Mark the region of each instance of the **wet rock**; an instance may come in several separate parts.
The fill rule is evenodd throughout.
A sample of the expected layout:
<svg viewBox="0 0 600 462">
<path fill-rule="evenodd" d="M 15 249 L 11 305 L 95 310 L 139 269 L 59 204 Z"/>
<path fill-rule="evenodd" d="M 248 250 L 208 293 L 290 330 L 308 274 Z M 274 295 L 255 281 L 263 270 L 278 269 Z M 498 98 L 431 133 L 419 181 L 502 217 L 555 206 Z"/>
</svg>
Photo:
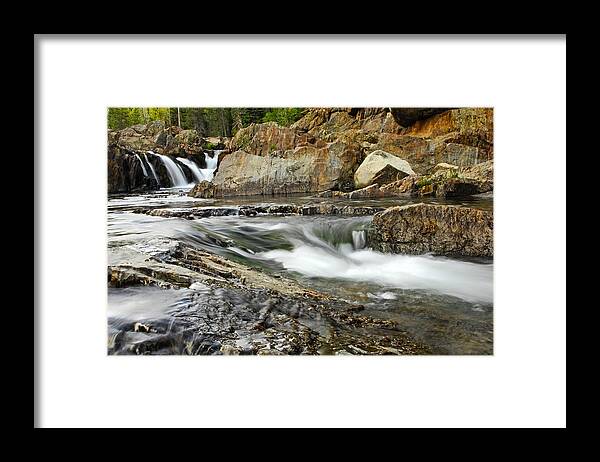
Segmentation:
<svg viewBox="0 0 600 462">
<path fill-rule="evenodd" d="M 376 178 L 384 179 L 389 179 L 389 181 L 394 181 L 415 173 L 408 162 L 390 153 L 380 150 L 376 150 L 368 155 L 358 168 L 354 174 L 355 185 L 360 188 L 374 184 Z"/>
<path fill-rule="evenodd" d="M 369 198 L 374 198 L 383 197 L 384 194 L 381 191 L 378 184 L 373 184 L 367 187 L 353 191 L 347 194 L 348 199 Z"/>
<path fill-rule="evenodd" d="M 206 181 L 201 181 L 194 186 L 189 192 L 188 195 L 192 197 L 203 198 L 215 198 L 215 186 L 212 182 Z"/>
<path fill-rule="evenodd" d="M 348 193 L 336 190 L 327 190 L 322 192 L 321 192 L 314 195 L 314 197 L 321 198 L 346 198 L 348 197 Z"/>
<path fill-rule="evenodd" d="M 155 333 L 157 332 L 157 330 L 151 326 L 140 322 L 136 322 L 134 325 L 134 329 L 133 327 L 134 332 L 138 332 Z"/>
<path fill-rule="evenodd" d="M 108 193 L 124 193 L 134 191 L 140 191 L 157 189 L 158 185 L 155 179 L 148 176 L 144 173 L 144 169 L 148 170 L 149 167 L 145 164 L 145 159 L 134 152 L 124 148 L 120 147 L 115 143 L 108 145 Z"/>
<path fill-rule="evenodd" d="M 157 264 L 183 272 L 179 288 L 194 288 L 172 317 L 156 321 L 161 327 L 146 322 L 123 325 L 120 329 L 109 327 L 109 354 L 206 354 L 229 355 L 247 354 L 270 355 L 331 354 L 345 349 L 354 354 L 390 354 L 390 348 L 395 348 L 395 354 L 421 354 L 429 351 L 427 347 L 406 336 L 394 322 L 357 314 L 361 307 L 320 292 L 303 288 L 296 282 L 281 276 L 277 278 L 258 270 L 213 254 L 198 250 L 176 241 L 169 254 L 159 258 L 171 263 L 155 262 L 144 262 L 137 266 L 126 270 L 142 274 L 154 274 L 155 278 L 167 277 L 169 281 L 175 279 L 166 271 L 156 272 Z M 228 278 L 214 277 L 219 273 L 228 273 Z M 184 278 L 202 282 L 184 283 Z M 164 288 L 171 284 L 164 279 Z"/>
<path fill-rule="evenodd" d="M 404 206 L 392 207 L 374 216 L 369 236 L 371 244 L 375 249 L 384 252 L 418 254 L 429 253 L 452 256 L 493 257 L 493 212 L 463 207 L 444 205 L 413 204 Z"/>
<path fill-rule="evenodd" d="M 220 351 L 223 355 L 240 355 L 240 349 L 230 345 L 225 344 L 221 346 Z"/>
<path fill-rule="evenodd" d="M 348 205 L 338 209 L 337 213 L 341 215 L 362 216 L 366 216 L 373 215 L 386 209 L 384 207 L 362 206 L 356 206 Z"/>
<path fill-rule="evenodd" d="M 298 206 L 291 204 L 277 204 L 269 207 L 266 213 L 270 215 L 285 215 L 298 214 Z"/>
</svg>

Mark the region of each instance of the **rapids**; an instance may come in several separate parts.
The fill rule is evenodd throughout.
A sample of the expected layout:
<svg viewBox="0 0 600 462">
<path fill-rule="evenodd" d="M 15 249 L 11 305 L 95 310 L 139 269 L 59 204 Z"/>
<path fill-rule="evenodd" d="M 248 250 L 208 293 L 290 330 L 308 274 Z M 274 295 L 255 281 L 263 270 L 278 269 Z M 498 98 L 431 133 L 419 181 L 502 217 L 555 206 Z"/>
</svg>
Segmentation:
<svg viewBox="0 0 600 462">
<path fill-rule="evenodd" d="M 329 293 L 349 302 L 363 305 L 368 316 L 396 321 L 412 336 L 430 345 L 440 354 L 488 354 L 492 352 L 493 292 L 493 262 L 489 259 L 460 259 L 426 255 L 383 254 L 369 248 L 369 229 L 372 217 L 306 216 L 235 216 L 213 217 L 191 220 L 155 217 L 131 212 L 136 206 L 159 207 L 213 205 L 232 205 L 231 201 L 192 198 L 182 194 L 160 193 L 152 194 L 117 196 L 109 198 L 108 228 L 109 240 L 109 265 L 128 263 L 133 251 L 149 256 L 168 251 L 169 242 L 179 241 L 198 249 L 213 253 L 275 275 L 284 275 L 297 281 L 306 287 Z M 133 289 L 110 289 L 109 327 L 114 331 L 134 311 L 138 316 L 147 309 L 147 316 L 169 316 L 167 308 L 177 311 L 177 298 L 186 294 L 178 291 L 163 292 L 163 296 L 174 298 L 168 302 L 154 296 L 155 288 Z M 491 200 L 469 201 L 469 206 L 491 207 Z M 385 204 L 385 200 L 370 199 L 369 205 Z M 132 293 L 147 294 L 136 300 Z M 407 204 L 411 200 L 395 201 Z"/>
</svg>

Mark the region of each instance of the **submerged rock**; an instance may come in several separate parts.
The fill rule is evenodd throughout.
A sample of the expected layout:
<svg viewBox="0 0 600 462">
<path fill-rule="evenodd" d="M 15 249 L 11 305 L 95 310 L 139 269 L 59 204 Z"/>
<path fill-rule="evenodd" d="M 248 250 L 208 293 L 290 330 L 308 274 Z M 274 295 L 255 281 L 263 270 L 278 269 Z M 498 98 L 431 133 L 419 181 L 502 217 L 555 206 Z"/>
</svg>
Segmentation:
<svg viewBox="0 0 600 462">
<path fill-rule="evenodd" d="M 216 216 L 246 216 L 269 215 L 283 216 L 294 215 L 336 215 L 359 216 L 372 215 L 383 210 L 385 207 L 369 206 L 337 205 L 329 203 L 313 203 L 301 205 L 293 204 L 274 204 L 265 203 L 258 204 L 224 207 L 214 207 L 210 206 L 204 207 L 169 208 L 136 208 L 131 210 L 132 213 L 137 213 L 166 218 L 181 218 L 191 220 Z"/>
<path fill-rule="evenodd" d="M 369 186 L 379 179 L 388 179 L 388 182 L 397 180 L 404 177 L 415 173 L 408 162 L 390 153 L 380 150 L 376 150 L 368 155 L 355 172 L 354 177 L 355 183 L 358 188 Z"/>
<path fill-rule="evenodd" d="M 430 354 L 431 348 L 411 338 L 392 321 L 358 314 L 362 307 L 323 293 L 304 288 L 294 281 L 281 276 L 275 277 L 259 270 L 176 242 L 168 255 L 129 267 L 109 267 L 109 273 L 114 275 L 110 287 L 123 287 L 113 283 L 122 280 L 138 281 L 137 284 L 186 289 L 185 300 L 171 317 L 154 318 L 151 325 L 146 322 L 134 321 L 124 324 L 113 324 L 109 329 L 108 354 L 204 354 L 227 355 L 250 354 L 335 354 L 340 351 L 358 354 Z M 174 272 L 181 271 L 183 276 L 179 280 L 168 272 L 156 269 L 168 266 Z M 139 279 L 140 275 L 148 275 L 146 280 Z"/>
<path fill-rule="evenodd" d="M 212 182 L 208 181 L 201 181 L 194 186 L 189 192 L 188 195 L 192 197 L 203 198 L 215 198 L 215 186 Z"/>
<path fill-rule="evenodd" d="M 393 207 L 375 215 L 372 222 L 372 229 L 369 234 L 371 244 L 375 249 L 384 252 L 416 254 L 429 253 L 452 256 L 487 257 L 493 257 L 493 212 L 476 209 L 446 205 L 414 204 L 410 205 Z"/>
</svg>

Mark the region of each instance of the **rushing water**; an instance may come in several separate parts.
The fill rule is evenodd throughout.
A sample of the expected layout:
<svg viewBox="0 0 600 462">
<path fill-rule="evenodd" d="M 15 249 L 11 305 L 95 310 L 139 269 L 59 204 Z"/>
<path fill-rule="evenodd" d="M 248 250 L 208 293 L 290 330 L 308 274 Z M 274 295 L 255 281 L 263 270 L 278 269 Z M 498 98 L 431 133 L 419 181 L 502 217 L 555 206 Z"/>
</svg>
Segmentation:
<svg viewBox="0 0 600 462">
<path fill-rule="evenodd" d="M 364 306 L 368 316 L 396 321 L 413 337 L 433 347 L 435 351 L 448 354 L 490 354 L 492 349 L 493 287 L 493 262 L 489 259 L 461 259 L 422 255 L 385 254 L 372 250 L 369 245 L 369 230 L 372 217 L 304 216 L 213 217 L 195 220 L 156 217 L 132 213 L 130 209 L 140 205 L 155 207 L 214 205 L 229 205 L 230 201 L 198 199 L 176 194 L 148 194 L 133 196 L 115 196 L 109 200 L 109 264 L 119 264 L 128 261 L 132 249 L 149 255 L 163 251 L 167 241 L 175 240 L 263 270 L 275 275 L 280 274 L 295 279 L 303 285 Z M 144 303 L 150 303 L 146 317 L 156 317 L 155 308 L 163 314 L 176 309 L 186 291 L 159 292 L 170 300 L 160 301 L 148 287 L 128 292 L 111 288 L 109 322 L 114 330 L 133 310 L 137 317 L 146 310 Z M 470 200 L 466 205 L 491 208 L 491 200 Z M 368 200 L 370 206 L 390 202 L 383 200 Z M 282 202 L 292 202 L 292 198 L 283 198 Z M 395 202 L 407 203 L 416 201 L 404 200 Z"/>
<path fill-rule="evenodd" d="M 171 181 L 171 186 L 176 187 L 184 187 L 188 186 L 188 182 L 186 178 L 182 168 L 174 161 L 166 155 L 156 154 L 152 152 L 148 153 L 158 156 L 166 167 L 169 177 Z"/>
<path fill-rule="evenodd" d="M 222 150 L 215 150 L 212 157 L 205 153 L 206 168 L 200 170 L 206 181 L 212 181 L 214 175 L 214 171 L 216 170 L 218 162 L 218 158 Z"/>
<path fill-rule="evenodd" d="M 206 180 L 206 178 L 199 167 L 198 166 L 193 160 L 180 157 L 177 157 L 177 161 L 178 160 L 189 167 L 198 182 L 205 180 Z"/>
<path fill-rule="evenodd" d="M 138 154 L 136 154 L 136 157 L 139 161 L 141 165 L 143 172 L 144 176 L 147 177 L 148 177 L 148 173 L 144 164 L 142 160 Z"/>
<path fill-rule="evenodd" d="M 144 158 L 145 158 L 148 165 L 152 173 L 153 177 L 157 184 L 158 185 L 160 186 L 160 182 L 152 164 L 153 163 L 150 163 L 147 157 L 147 154 L 144 154 Z"/>
</svg>

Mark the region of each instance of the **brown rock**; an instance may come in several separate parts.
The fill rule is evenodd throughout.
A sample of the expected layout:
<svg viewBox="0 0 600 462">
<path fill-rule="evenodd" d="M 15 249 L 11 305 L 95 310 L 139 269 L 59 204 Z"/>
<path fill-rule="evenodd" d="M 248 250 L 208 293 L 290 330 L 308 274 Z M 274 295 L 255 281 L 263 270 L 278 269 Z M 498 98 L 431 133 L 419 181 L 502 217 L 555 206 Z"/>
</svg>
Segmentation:
<svg viewBox="0 0 600 462">
<path fill-rule="evenodd" d="M 445 205 L 412 204 L 404 206 L 392 207 L 374 216 L 370 233 L 370 240 L 374 248 L 383 252 L 417 254 L 430 253 L 453 256 L 493 257 L 493 212 L 476 209 Z"/>
<path fill-rule="evenodd" d="M 233 151 L 241 150 L 250 154 L 260 156 L 264 156 L 272 153 L 276 151 L 282 151 L 294 149 L 299 144 L 303 141 L 306 141 L 308 137 L 293 128 L 280 126 L 274 122 L 267 122 L 269 123 L 253 124 L 239 130 L 231 141 L 230 149 Z"/>
<path fill-rule="evenodd" d="M 381 192 L 378 184 L 374 184 L 367 187 L 353 191 L 347 194 L 349 199 L 368 198 L 374 198 L 383 197 L 383 193 Z"/>
<path fill-rule="evenodd" d="M 201 198 L 215 198 L 215 189 L 216 189 L 214 184 L 208 181 L 201 181 L 192 188 L 188 194 L 189 196 Z"/>
<path fill-rule="evenodd" d="M 478 156 L 475 163 L 493 159 L 493 108 L 462 108 L 444 112 L 425 120 L 416 121 L 404 134 L 433 139 L 444 136 L 444 142 L 465 145 L 478 148 Z"/>
<path fill-rule="evenodd" d="M 301 146 L 294 149 L 263 155 L 252 154 L 244 151 L 237 151 L 226 156 L 221 161 L 213 182 L 215 186 L 215 197 L 242 195 L 272 195 L 320 191 L 331 189 L 352 190 L 354 185 L 352 178 L 353 169 L 360 162 L 361 154 L 356 147 L 340 142 L 334 142 L 323 148 L 312 146 Z"/>
</svg>

